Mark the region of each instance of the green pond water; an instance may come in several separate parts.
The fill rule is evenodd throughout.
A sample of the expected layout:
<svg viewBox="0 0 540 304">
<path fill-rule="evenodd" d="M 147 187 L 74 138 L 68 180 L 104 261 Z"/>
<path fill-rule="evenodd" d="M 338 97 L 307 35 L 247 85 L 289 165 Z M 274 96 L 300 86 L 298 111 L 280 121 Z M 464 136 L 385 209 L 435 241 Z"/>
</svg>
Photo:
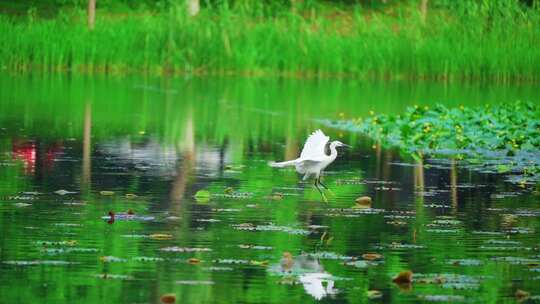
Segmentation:
<svg viewBox="0 0 540 304">
<path fill-rule="evenodd" d="M 158 303 L 164 294 L 174 294 L 178 303 L 281 303 L 334 302 L 345 303 L 386 302 L 405 303 L 441 301 L 476 303 L 514 303 L 517 289 L 530 292 L 529 302 L 540 300 L 540 198 L 529 188 L 506 182 L 509 176 L 470 170 L 450 160 L 436 159 L 419 163 L 395 149 L 383 149 L 363 135 L 331 129 L 318 123 L 323 119 L 349 119 L 377 113 L 399 113 L 412 104 L 427 105 L 469 106 L 520 100 L 540 102 L 540 87 L 531 85 L 493 86 L 427 83 L 332 81 L 196 78 L 163 79 L 84 77 L 0 76 L 0 303 Z M 269 168 L 267 161 L 296 158 L 308 134 L 319 127 L 331 137 L 352 145 L 327 170 L 324 181 L 334 193 L 325 204 L 311 184 L 302 182 L 293 170 Z M 395 285 L 391 279 L 404 269 L 414 271 L 412 285 Z M 371 208 L 359 208 L 354 201 L 359 196 L 373 197 Z M 210 191 L 210 199 L 197 200 L 193 197 L 198 190 Z M 368 290 L 380 291 L 380 299 L 368 299 Z M 116 214 L 114 222 L 107 213 L 111 211 Z"/>
</svg>

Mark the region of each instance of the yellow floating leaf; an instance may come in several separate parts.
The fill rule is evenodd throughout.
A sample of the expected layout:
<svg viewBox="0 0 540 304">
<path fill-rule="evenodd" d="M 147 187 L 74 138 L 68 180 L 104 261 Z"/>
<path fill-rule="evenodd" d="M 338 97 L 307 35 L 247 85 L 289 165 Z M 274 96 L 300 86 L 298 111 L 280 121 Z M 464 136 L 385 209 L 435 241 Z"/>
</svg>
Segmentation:
<svg viewBox="0 0 540 304">
<path fill-rule="evenodd" d="M 267 261 L 262 261 L 250 260 L 250 264 L 252 265 L 259 266 L 266 266 L 270 263 Z"/>
<path fill-rule="evenodd" d="M 152 234 L 151 233 L 150 238 L 157 240 L 169 240 L 173 238 L 173 236 L 169 234 L 165 234 L 157 233 L 156 234 Z"/>
<path fill-rule="evenodd" d="M 378 260 L 382 259 L 382 255 L 377 253 L 366 253 L 362 255 L 362 258 L 365 260 Z"/>
<path fill-rule="evenodd" d="M 372 201 L 371 197 L 367 196 L 363 196 L 356 199 L 356 203 L 360 205 L 371 205 Z"/>
<path fill-rule="evenodd" d="M 367 297 L 370 299 L 377 299 L 382 297 L 382 292 L 378 290 L 368 290 L 367 293 Z"/>
</svg>

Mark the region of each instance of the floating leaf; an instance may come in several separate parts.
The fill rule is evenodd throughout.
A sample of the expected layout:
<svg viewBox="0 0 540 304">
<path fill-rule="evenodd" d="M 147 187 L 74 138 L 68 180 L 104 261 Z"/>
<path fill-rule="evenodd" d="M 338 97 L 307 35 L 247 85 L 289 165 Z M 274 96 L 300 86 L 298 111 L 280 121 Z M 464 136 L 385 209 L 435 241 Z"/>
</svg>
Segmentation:
<svg viewBox="0 0 540 304">
<path fill-rule="evenodd" d="M 60 189 L 62 190 L 58 190 L 53 193 L 55 193 L 59 195 L 61 195 L 64 196 L 62 195 L 73 194 L 77 192 L 66 191 L 68 190 Z"/>
<path fill-rule="evenodd" d="M 517 289 L 514 295 L 515 295 L 516 299 L 518 299 L 518 301 L 523 301 L 530 297 L 530 293 L 526 291 L 519 289 Z"/>
<path fill-rule="evenodd" d="M 165 294 L 161 296 L 160 299 L 161 302 L 167 304 L 171 304 L 176 302 L 176 295 L 174 294 Z"/>
<path fill-rule="evenodd" d="M 21 266 L 43 265 L 60 266 L 75 264 L 79 264 L 77 262 L 73 262 L 58 260 L 37 260 L 31 261 L 17 260 L 13 261 L 7 260 L 9 261 L 3 261 L 4 264 L 14 265 Z"/>
<path fill-rule="evenodd" d="M 134 261 L 143 262 L 160 262 L 165 260 L 163 258 L 155 257 L 146 257 L 142 256 L 144 257 L 134 257 L 133 259 Z"/>
<path fill-rule="evenodd" d="M 408 284 L 412 283 L 413 279 L 413 275 L 412 271 L 408 270 L 407 271 L 403 271 L 393 278 L 392 281 L 397 284 Z"/>
<path fill-rule="evenodd" d="M 366 254 L 362 254 L 362 258 L 365 260 L 371 261 L 375 260 L 379 260 L 383 258 L 384 257 L 380 254 L 376 253 L 364 253 Z"/>
<path fill-rule="evenodd" d="M 368 290 L 367 293 L 367 297 L 370 299 L 377 299 L 382 298 L 382 292 L 378 290 Z"/>
<path fill-rule="evenodd" d="M 214 283 L 213 281 L 197 280 L 178 280 L 180 281 L 175 281 L 176 284 L 189 285 L 213 285 Z"/>
<path fill-rule="evenodd" d="M 117 263 L 115 262 L 124 263 L 128 261 L 125 259 L 112 256 L 104 256 L 100 257 L 100 259 L 102 262 L 111 263 Z"/>
<path fill-rule="evenodd" d="M 506 173 L 510 171 L 510 167 L 508 165 L 502 164 L 500 164 L 496 166 L 497 172 L 500 173 Z"/>
<path fill-rule="evenodd" d="M 360 197 L 355 200 L 357 204 L 366 206 L 367 205 L 371 206 L 372 202 L 372 201 L 371 197 L 367 196 L 363 196 L 361 197 Z"/>
<path fill-rule="evenodd" d="M 479 266 L 483 265 L 482 261 L 474 259 L 453 259 L 451 260 L 450 260 L 446 263 L 456 266 Z"/>
<path fill-rule="evenodd" d="M 162 251 L 169 252 L 209 252 L 213 250 L 209 248 L 195 248 L 183 247 L 179 247 L 173 246 L 175 247 L 167 247 L 159 249 Z"/>
<path fill-rule="evenodd" d="M 174 237 L 172 235 L 168 234 L 157 233 L 155 234 L 151 234 L 150 237 L 151 239 L 160 240 L 170 240 Z"/>
<path fill-rule="evenodd" d="M 94 276 L 101 279 L 110 279 L 125 280 L 129 280 L 133 279 L 133 277 L 128 275 L 109 274 L 104 273 L 106 274 L 98 274 Z"/>
<path fill-rule="evenodd" d="M 465 301 L 465 297 L 464 296 L 456 295 L 421 295 L 420 298 L 421 299 L 425 301 L 434 302 L 460 302 Z"/>
<path fill-rule="evenodd" d="M 268 266 L 269 262 L 268 261 L 264 261 L 250 260 L 250 265 L 261 266 Z"/>
<path fill-rule="evenodd" d="M 67 240 L 63 241 L 36 241 L 35 244 L 45 246 L 75 246 L 79 243 L 78 242 L 77 240 Z"/>
<path fill-rule="evenodd" d="M 349 266 L 353 266 L 357 268 L 366 268 L 371 265 L 367 262 L 363 260 L 359 260 L 355 261 L 345 262 L 345 265 Z"/>
<path fill-rule="evenodd" d="M 14 206 L 19 207 L 27 207 L 32 205 L 33 204 L 18 202 L 20 203 L 15 203 Z"/>
<path fill-rule="evenodd" d="M 106 196 L 110 196 L 114 195 L 114 192 L 112 191 L 107 191 L 106 190 L 98 192 L 100 193 L 100 195 Z"/>
<path fill-rule="evenodd" d="M 297 229 L 285 226 L 265 225 L 263 225 L 255 226 L 249 223 L 242 223 L 244 224 L 240 224 L 232 225 L 234 229 L 240 230 L 253 231 L 279 231 L 284 232 L 290 234 L 303 235 L 307 235 L 311 233 L 310 231 L 301 229 Z"/>
<path fill-rule="evenodd" d="M 209 202 L 211 195 L 209 191 L 205 190 L 201 190 L 197 191 L 194 197 L 196 201 L 200 203 L 204 203 Z"/>
</svg>

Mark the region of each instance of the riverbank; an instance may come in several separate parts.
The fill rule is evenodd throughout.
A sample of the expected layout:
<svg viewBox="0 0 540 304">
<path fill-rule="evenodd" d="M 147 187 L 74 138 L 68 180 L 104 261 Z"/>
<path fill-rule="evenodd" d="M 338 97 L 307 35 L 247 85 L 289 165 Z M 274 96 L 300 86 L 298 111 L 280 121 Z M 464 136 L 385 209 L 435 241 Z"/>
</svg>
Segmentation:
<svg viewBox="0 0 540 304">
<path fill-rule="evenodd" d="M 415 5 L 397 5 L 378 10 L 372 10 L 357 6 L 326 6 L 305 11 L 277 10 L 270 14 L 264 11 L 225 8 L 203 9 L 197 17 L 188 17 L 183 7 L 171 7 L 157 11 L 116 14 L 98 11 L 98 17 L 94 31 L 87 30 L 83 11 L 62 12 L 49 19 L 37 17 L 35 11 L 30 11 L 26 17 L 0 16 L 3 46 L 0 52 L 0 68 L 12 72 L 53 72 L 121 74 L 142 73 L 155 75 L 166 74 L 229 75 L 305 77 L 315 78 L 344 77 L 367 79 L 435 79 L 448 81 L 457 80 L 487 80 L 501 82 L 536 81 L 540 78 L 540 54 L 537 50 L 540 40 L 540 10 L 508 1 L 485 6 L 455 7 L 433 7 L 425 17 Z"/>
</svg>

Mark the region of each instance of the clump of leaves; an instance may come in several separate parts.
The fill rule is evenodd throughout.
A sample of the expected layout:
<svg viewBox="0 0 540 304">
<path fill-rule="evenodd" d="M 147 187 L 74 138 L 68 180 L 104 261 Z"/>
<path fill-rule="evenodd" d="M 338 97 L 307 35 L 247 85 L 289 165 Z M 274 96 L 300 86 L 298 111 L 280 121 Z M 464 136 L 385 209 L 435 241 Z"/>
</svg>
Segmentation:
<svg viewBox="0 0 540 304">
<path fill-rule="evenodd" d="M 480 107 L 463 107 L 449 108 L 442 105 L 437 105 L 433 108 L 416 106 L 407 108 L 402 115 L 376 115 L 372 113 L 369 117 L 352 121 L 331 122 L 331 126 L 364 133 L 384 146 L 396 146 L 416 158 L 435 156 L 449 156 L 458 160 L 466 160 L 471 165 L 481 165 L 483 170 L 490 170 L 496 173 L 520 173 L 525 179 L 536 180 L 540 179 L 540 159 L 538 151 L 540 150 L 540 107 L 534 104 L 520 101 L 513 103 L 508 103 L 497 105 L 487 105 Z"/>
<path fill-rule="evenodd" d="M 398 146 L 412 153 L 427 154 L 444 150 L 505 150 L 510 155 L 514 155 L 516 151 L 521 150 L 531 151 L 540 149 L 540 107 L 531 103 L 518 102 L 498 105 L 487 105 L 483 107 L 470 107 L 448 108 L 442 105 L 437 105 L 433 108 L 416 106 L 410 107 L 401 115 L 374 115 L 358 122 L 359 129 L 373 138 L 379 140 L 384 144 Z"/>
</svg>

